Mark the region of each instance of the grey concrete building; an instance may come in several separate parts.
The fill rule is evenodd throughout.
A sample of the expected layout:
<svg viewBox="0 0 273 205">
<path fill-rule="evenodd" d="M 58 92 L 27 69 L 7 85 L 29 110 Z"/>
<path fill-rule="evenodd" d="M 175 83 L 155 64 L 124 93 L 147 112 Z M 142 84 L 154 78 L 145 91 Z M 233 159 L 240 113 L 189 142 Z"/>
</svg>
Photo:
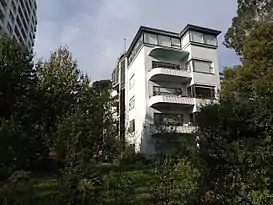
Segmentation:
<svg viewBox="0 0 273 205">
<path fill-rule="evenodd" d="M 18 41 L 22 43 L 27 47 L 29 51 L 33 52 L 32 51 L 34 45 L 36 28 L 37 24 L 37 5 L 36 0 L 0 0 L 0 29 L 1 33 L 6 33 L 15 37 Z"/>
</svg>

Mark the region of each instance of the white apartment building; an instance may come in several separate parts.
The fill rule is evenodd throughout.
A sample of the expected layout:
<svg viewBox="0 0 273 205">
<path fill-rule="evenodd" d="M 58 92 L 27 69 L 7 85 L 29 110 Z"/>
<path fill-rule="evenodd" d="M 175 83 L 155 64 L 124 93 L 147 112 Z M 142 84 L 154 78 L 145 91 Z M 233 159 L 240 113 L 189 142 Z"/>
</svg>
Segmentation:
<svg viewBox="0 0 273 205">
<path fill-rule="evenodd" d="M 36 0 L 0 0 L 0 29 L 1 33 L 6 33 L 13 36 L 20 42 L 24 44 L 30 52 L 33 52 L 32 47 L 33 49 L 34 44 L 36 28 L 37 24 L 37 7 Z"/>
<path fill-rule="evenodd" d="M 196 113 L 198 112 L 199 107 L 206 103 L 217 100 L 217 92 L 220 87 L 220 80 L 217 53 L 218 44 L 217 37 L 221 32 L 217 30 L 202 27 L 193 25 L 188 25 L 179 33 L 178 33 L 141 26 L 133 40 L 123 60 L 125 65 L 124 74 L 119 65 L 115 70 L 112 77 L 115 77 L 114 86 L 121 91 L 121 76 L 124 75 L 124 105 L 120 102 L 119 106 L 124 106 L 124 122 L 125 126 L 124 134 L 127 142 L 135 145 L 136 152 L 140 152 L 146 155 L 163 154 L 167 153 L 179 147 L 191 138 L 191 134 L 196 128 L 194 125 Z"/>
</svg>

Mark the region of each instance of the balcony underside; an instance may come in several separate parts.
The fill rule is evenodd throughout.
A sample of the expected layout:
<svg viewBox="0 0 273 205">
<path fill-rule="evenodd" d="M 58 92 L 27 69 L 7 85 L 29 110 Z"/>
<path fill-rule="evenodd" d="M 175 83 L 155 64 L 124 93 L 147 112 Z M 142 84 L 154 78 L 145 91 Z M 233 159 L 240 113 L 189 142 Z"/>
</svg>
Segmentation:
<svg viewBox="0 0 273 205">
<path fill-rule="evenodd" d="M 184 83 L 192 79 L 191 73 L 185 70 L 178 70 L 162 68 L 155 68 L 151 70 L 150 69 L 148 76 L 149 80 L 154 81 L 162 81 L 166 82 L 170 81 L 171 82 L 175 82 Z"/>
<path fill-rule="evenodd" d="M 156 47 L 150 51 L 149 56 L 153 57 L 157 59 L 166 59 L 176 61 L 183 61 L 189 54 L 188 52 L 171 48 L 163 47 Z"/>
</svg>

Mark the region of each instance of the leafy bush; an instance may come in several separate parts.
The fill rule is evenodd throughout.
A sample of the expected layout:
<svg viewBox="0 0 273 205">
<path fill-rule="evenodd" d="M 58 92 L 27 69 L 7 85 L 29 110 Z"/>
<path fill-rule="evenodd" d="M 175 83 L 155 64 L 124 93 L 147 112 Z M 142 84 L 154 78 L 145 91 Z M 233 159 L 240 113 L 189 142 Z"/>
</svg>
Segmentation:
<svg viewBox="0 0 273 205">
<path fill-rule="evenodd" d="M 4 184 L 1 190 L 0 197 L 0 202 L 3 204 L 10 204 L 14 205 L 19 204 L 27 204 L 32 205 L 30 204 L 35 204 L 33 196 L 34 196 L 34 187 L 35 183 L 31 180 L 31 175 L 29 172 L 21 171 L 17 171 L 12 174 L 12 175 L 8 180 L 6 184 Z"/>
</svg>

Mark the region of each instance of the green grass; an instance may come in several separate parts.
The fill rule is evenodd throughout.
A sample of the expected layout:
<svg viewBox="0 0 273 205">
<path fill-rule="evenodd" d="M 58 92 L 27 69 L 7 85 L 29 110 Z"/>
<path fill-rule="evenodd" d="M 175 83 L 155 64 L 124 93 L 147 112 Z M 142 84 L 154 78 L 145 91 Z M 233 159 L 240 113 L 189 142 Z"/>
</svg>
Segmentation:
<svg viewBox="0 0 273 205">
<path fill-rule="evenodd" d="M 105 176 L 110 175 L 112 180 L 118 179 L 119 181 L 119 177 L 124 176 L 124 175 L 131 180 L 133 188 L 133 195 L 134 200 L 139 201 L 139 205 L 152 199 L 152 195 L 150 191 L 151 186 L 153 186 L 156 179 L 154 172 L 148 169 L 144 168 L 145 169 L 125 170 L 127 169 L 122 170 L 112 169 L 106 172 L 99 172 Z M 34 192 L 33 197 L 35 204 L 48 205 L 54 205 L 59 193 L 58 192 L 59 188 L 58 181 L 57 177 L 37 177 L 31 179 L 34 185 Z M 103 195 L 107 193 L 111 195 L 112 191 L 113 192 L 119 193 L 119 188 L 111 188 L 108 191 L 105 186 L 101 187 L 96 187 L 96 189 L 102 191 Z M 115 184 L 119 182 L 114 182 Z"/>
<path fill-rule="evenodd" d="M 34 188 L 34 193 L 35 193 L 34 197 L 35 201 L 39 202 L 39 204 L 52 204 L 52 203 L 55 199 L 55 198 L 58 193 L 58 180 L 55 178 L 34 178 L 33 181 L 35 183 Z"/>
</svg>

